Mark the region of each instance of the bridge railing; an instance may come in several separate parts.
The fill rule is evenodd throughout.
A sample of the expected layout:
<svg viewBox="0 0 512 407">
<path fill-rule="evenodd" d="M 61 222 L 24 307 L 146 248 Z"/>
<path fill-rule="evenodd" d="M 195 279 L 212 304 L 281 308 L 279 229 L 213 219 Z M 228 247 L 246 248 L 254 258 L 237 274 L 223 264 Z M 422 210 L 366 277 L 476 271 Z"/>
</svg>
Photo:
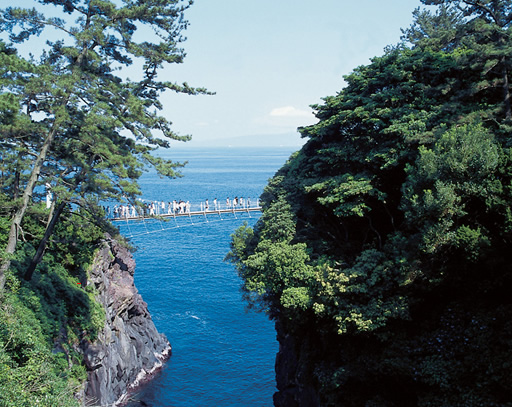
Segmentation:
<svg viewBox="0 0 512 407">
<path fill-rule="evenodd" d="M 260 210 L 260 202 L 259 198 L 253 199 L 240 198 L 235 202 L 234 200 L 224 201 L 217 200 L 192 203 L 183 201 L 177 202 L 152 201 L 143 199 L 140 199 L 137 206 L 129 204 L 121 204 L 107 207 L 105 209 L 106 216 L 111 219 L 127 219 L 140 218 L 163 217 L 192 214 L 213 213 L 218 212 Z"/>
</svg>

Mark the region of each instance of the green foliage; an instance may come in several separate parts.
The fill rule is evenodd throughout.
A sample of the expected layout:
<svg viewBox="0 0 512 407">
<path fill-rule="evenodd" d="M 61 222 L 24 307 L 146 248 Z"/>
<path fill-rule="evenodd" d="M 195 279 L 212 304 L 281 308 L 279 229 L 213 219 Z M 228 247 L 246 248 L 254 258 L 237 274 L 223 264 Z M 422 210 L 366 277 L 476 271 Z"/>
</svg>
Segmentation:
<svg viewBox="0 0 512 407">
<path fill-rule="evenodd" d="M 182 15 L 192 2 L 148 0 L 143 3 L 74 0 L 70 2 L 40 2 L 40 8 L 8 7 L 0 11 L 0 62 L 6 63 L 0 72 L 0 135 L 2 167 L 7 175 L 0 186 L 13 200 L 11 227 L 5 250 L 8 255 L 15 252 L 19 228 L 39 186 L 46 185 L 59 203 L 72 203 L 99 215 L 99 202 L 112 199 L 133 201 L 140 192 L 137 181 L 145 168 L 152 167 L 162 176 L 177 177 L 183 164 L 151 155 L 157 148 L 169 148 L 171 141 L 187 141 L 191 136 L 182 136 L 172 131 L 170 120 L 158 114 L 162 107 L 159 97 L 166 91 L 190 94 L 208 94 L 207 90 L 156 79 L 164 65 L 183 62 L 184 52 L 179 46 L 183 39 L 180 33 L 188 26 Z M 55 30 L 60 34 L 57 41 L 48 40 L 38 56 L 28 61 L 18 55 L 14 47 L 3 42 L 9 40 L 16 44 L 26 42 L 48 30 Z M 48 222 L 44 237 L 32 264 L 37 263 L 55 222 Z M 4 284 L 4 273 L 10 266 L 7 256 L 0 264 L 0 290 Z M 128 79 L 123 69 L 134 64 L 135 79 Z M 26 274 L 29 279 L 34 268 L 31 264 Z M 144 26 L 150 29 L 140 34 Z"/>
<path fill-rule="evenodd" d="M 41 322 L 43 331 L 48 338 L 56 338 L 63 326 L 69 326 L 75 333 L 76 337 L 87 335 L 91 341 L 96 339 L 97 334 L 104 324 L 104 312 L 94 299 L 93 295 L 86 292 L 78 286 L 76 277 L 71 276 L 68 271 L 61 266 L 53 265 L 51 269 L 46 270 L 45 274 L 36 274 L 30 285 L 26 285 L 21 288 L 19 296 L 24 303 L 31 308 Z"/>
<path fill-rule="evenodd" d="M 306 251 L 306 245 L 302 243 L 294 244 L 290 241 L 295 228 L 288 206 L 284 204 L 283 200 L 276 200 L 269 208 L 265 216 L 274 220 L 266 227 L 258 232 L 264 237 L 249 253 L 247 248 L 251 246 L 251 240 L 255 238 L 253 230 L 245 225 L 239 229 L 232 237 L 232 251 L 227 255 L 227 259 L 235 263 L 239 274 L 245 283 L 243 287 L 251 306 L 257 306 L 272 297 L 276 299 L 285 309 L 292 312 L 309 308 L 314 273 L 311 267 L 307 265 L 309 257 Z"/>
<path fill-rule="evenodd" d="M 171 141 L 187 141 L 191 136 L 181 136 L 172 130 L 170 121 L 158 113 L 163 108 L 159 98 L 166 91 L 190 94 L 209 94 L 205 89 L 158 79 L 158 74 L 165 65 L 184 61 L 181 32 L 188 26 L 182 15 L 192 2 L 152 0 L 142 2 L 98 0 L 71 0 L 67 1 L 39 1 L 37 9 L 15 5 L 0 9 L 0 304 L 3 308 L 0 313 L 0 406 L 69 406 L 77 404 L 72 397 L 72 388 L 85 380 L 86 372 L 77 349 L 81 340 L 95 340 L 105 321 L 104 309 L 96 302 L 94 289 L 83 290 L 78 283 L 85 281 L 94 253 L 107 231 L 114 236 L 117 231 L 104 217 L 100 204 L 106 200 L 133 201 L 140 191 L 137 181 L 146 168 L 153 167 L 161 176 L 178 177 L 183 165 L 151 154 L 156 149 L 169 147 Z M 26 59 L 18 54 L 16 45 L 45 34 L 48 29 L 61 33 L 56 41 L 49 39 L 39 54 Z M 44 188 L 51 190 L 54 206 L 48 211 L 40 201 Z M 134 78 L 128 79 L 124 68 L 131 65 Z"/>
<path fill-rule="evenodd" d="M 389 253 L 372 249 L 366 250 L 361 253 L 352 267 L 344 268 L 339 265 L 322 264 L 318 267 L 316 275 L 317 283 L 320 288 L 317 293 L 313 307 L 316 314 L 322 317 L 327 316 L 335 320 L 338 333 L 373 331 L 386 325 L 388 319 L 409 319 L 409 305 L 402 286 L 407 285 L 408 264 L 401 251 L 403 243 L 397 239 L 388 249 Z"/>
<path fill-rule="evenodd" d="M 377 192 L 371 183 L 371 180 L 367 179 L 363 176 L 359 177 L 348 174 L 345 174 L 340 177 L 334 177 L 322 182 L 314 184 L 305 188 L 305 191 L 309 193 L 314 192 L 320 196 L 317 199 L 320 204 L 327 206 L 334 206 L 333 212 L 337 215 L 341 217 L 354 215 L 362 217 L 370 210 L 367 204 L 368 197 L 376 194 Z"/>
<path fill-rule="evenodd" d="M 34 247 L 43 232 L 42 224 L 49 215 L 43 206 L 34 205 L 24 219 L 22 226 L 26 240 L 18 244 L 18 249 L 13 259 L 13 266 L 8 274 L 7 289 L 0 296 L 0 406 L 78 406 L 73 394 L 82 385 L 87 376 L 81 354 L 76 351 L 81 340 L 95 340 L 105 324 L 104 308 L 95 299 L 95 291 L 91 288 L 84 290 L 77 284 L 87 278 L 87 272 L 104 233 L 84 211 L 66 209 L 50 243 L 43 261 L 37 268 L 31 281 L 25 281 L 22 276 L 35 251 Z M 5 231 L 9 227 L 6 221 Z"/>
<path fill-rule="evenodd" d="M 508 1 L 423 1 L 427 4 L 442 5 L 434 11 L 416 10 L 414 23 L 403 35 L 407 43 L 386 49 L 385 54 L 358 68 L 345 78 L 347 86 L 336 95 L 326 97 L 323 104 L 314 106 L 319 123 L 299 130 L 308 140 L 270 180 L 262 196 L 264 212 L 253 230 L 244 227 L 234 234 L 230 259 L 236 264 L 249 303 L 267 311 L 283 328 L 282 335 L 292 334 L 297 358 L 297 371 L 279 372 L 278 377 L 296 374 L 283 387 L 295 379 L 300 386 L 317 388 L 322 406 L 510 406 L 512 390 L 509 372 L 512 351 L 510 343 L 512 312 L 509 289 L 512 279 L 512 270 L 508 256 L 512 242 L 512 173 L 510 84 L 510 31 L 512 9 Z"/>
<path fill-rule="evenodd" d="M 489 239 L 486 235 L 487 219 L 497 209 L 496 204 L 504 189 L 499 177 L 498 168 L 504 161 L 503 153 L 495 141 L 493 136 L 480 125 L 465 125 L 450 130 L 441 136 L 432 149 L 422 148 L 415 166 L 408 169 L 409 178 L 404 185 L 404 209 L 406 218 L 410 223 L 420 227 L 424 243 L 422 249 L 429 253 L 441 250 L 448 245 L 465 248 L 472 257 L 478 255 L 475 251 L 477 247 L 483 248 L 489 244 Z M 473 213 L 477 208 L 483 213 Z"/>
<path fill-rule="evenodd" d="M 0 329 L 0 406 L 4 407 L 59 406 L 67 407 L 78 406 L 78 402 L 73 398 L 72 382 L 68 380 L 68 365 L 63 360 L 63 354 L 52 354 L 50 347 L 43 334 L 40 322 L 34 313 L 28 308 L 15 295 L 5 292 L 2 296 L 0 303 L 1 310 Z"/>
<path fill-rule="evenodd" d="M 290 287 L 283 290 L 280 301 L 282 306 L 286 309 L 297 309 L 303 311 L 309 308 L 311 304 L 311 300 L 310 293 L 308 287 Z"/>
</svg>

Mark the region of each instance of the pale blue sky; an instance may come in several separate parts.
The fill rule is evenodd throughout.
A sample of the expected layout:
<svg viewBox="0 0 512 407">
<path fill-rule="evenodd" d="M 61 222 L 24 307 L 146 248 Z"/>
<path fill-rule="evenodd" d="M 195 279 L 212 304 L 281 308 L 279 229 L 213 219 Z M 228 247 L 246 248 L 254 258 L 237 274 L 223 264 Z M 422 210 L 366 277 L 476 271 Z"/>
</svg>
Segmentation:
<svg viewBox="0 0 512 407">
<path fill-rule="evenodd" d="M 272 140 L 282 140 L 283 144 L 301 143 L 300 136 L 276 137 L 281 134 L 294 134 L 298 126 L 310 124 L 315 121 L 309 105 L 321 102 L 322 97 L 334 94 L 343 87 L 343 77 L 356 67 L 369 62 L 369 58 L 382 54 L 385 46 L 399 42 L 401 29 L 409 27 L 412 21 L 412 11 L 422 4 L 417 0 L 320 0 L 316 2 L 303 0 L 196 0 L 186 15 L 190 25 L 186 32 L 187 41 L 183 44 L 187 54 L 184 64 L 165 69 L 165 79 L 188 82 L 191 86 L 203 86 L 218 93 L 214 96 L 171 95 L 164 97 L 165 115 L 173 121 L 175 130 L 182 134 L 192 134 L 190 145 L 238 143 L 242 140 L 221 140 L 242 137 L 244 144 L 258 145 L 270 141 L 265 135 L 273 135 Z"/>
<path fill-rule="evenodd" d="M 191 147 L 206 145 L 299 145 L 303 142 L 296 131 L 297 127 L 314 123 L 315 119 L 309 106 L 321 102 L 322 97 L 336 94 L 344 86 L 343 77 L 357 66 L 368 63 L 371 57 L 382 55 L 385 46 L 399 42 L 402 28 L 408 28 L 412 21 L 412 11 L 421 5 L 420 0 L 307 0 L 195 0 L 185 15 L 190 24 L 184 35 L 188 38 L 182 45 L 187 54 L 183 64 L 166 66 L 159 79 L 181 83 L 187 81 L 191 86 L 204 87 L 217 93 L 213 96 L 194 96 L 165 93 L 162 98 L 164 106 L 163 115 L 173 122 L 173 129 L 180 134 L 192 134 L 193 140 L 186 144 Z M 60 39 L 61 34 L 50 31 L 22 46 L 27 53 L 42 49 L 45 38 Z M 37 3 L 31 0 L 17 0 L 18 6 L 32 7 Z M 0 0 L 0 8 L 7 7 L 6 0 Z"/>
</svg>

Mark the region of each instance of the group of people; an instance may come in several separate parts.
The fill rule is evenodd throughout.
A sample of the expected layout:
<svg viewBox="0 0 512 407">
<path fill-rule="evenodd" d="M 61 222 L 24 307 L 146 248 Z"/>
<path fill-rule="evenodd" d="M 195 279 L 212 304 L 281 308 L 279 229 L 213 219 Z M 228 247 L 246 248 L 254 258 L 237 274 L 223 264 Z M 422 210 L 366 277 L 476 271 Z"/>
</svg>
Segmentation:
<svg viewBox="0 0 512 407">
<path fill-rule="evenodd" d="M 213 210 L 215 211 L 223 209 L 233 209 L 250 208 L 251 204 L 250 198 L 245 199 L 241 197 L 240 198 L 236 197 L 231 200 L 227 196 L 225 203 L 225 208 L 222 208 L 216 197 L 213 201 Z M 207 198 L 203 207 L 203 203 L 201 203 L 201 211 L 207 211 L 211 210 L 210 205 Z"/>
<path fill-rule="evenodd" d="M 108 217 L 119 218 L 127 218 L 142 217 L 178 214 L 190 213 L 191 205 L 189 201 L 186 202 L 181 200 L 179 201 L 174 200 L 173 202 L 168 202 L 168 203 L 157 201 L 141 202 L 141 206 L 136 206 L 131 204 L 123 205 L 115 205 L 111 211 L 110 207 L 107 207 L 106 212 Z"/>
<path fill-rule="evenodd" d="M 233 198 L 231 202 L 229 198 L 230 197 L 226 198 L 226 207 L 227 209 L 234 208 L 250 208 L 251 204 L 251 202 L 250 198 L 245 199 L 242 197 L 238 198 L 238 197 Z"/>
<path fill-rule="evenodd" d="M 111 211 L 110 206 L 106 206 L 105 210 L 107 217 L 120 218 L 138 217 L 143 215 L 143 211 L 139 208 L 138 208 L 133 205 L 114 205 Z"/>
<path fill-rule="evenodd" d="M 105 211 L 108 218 L 129 218 L 167 215 L 184 214 L 191 212 L 191 205 L 189 201 L 177 200 L 166 203 L 162 201 L 145 201 L 141 200 L 139 205 L 126 204 L 116 205 L 112 208 L 106 206 Z M 213 210 L 251 208 L 251 198 L 236 197 L 231 200 L 228 196 L 225 202 L 225 206 L 223 209 L 216 197 L 212 202 L 211 207 L 208 199 L 200 203 L 199 211 L 208 211 Z"/>
</svg>

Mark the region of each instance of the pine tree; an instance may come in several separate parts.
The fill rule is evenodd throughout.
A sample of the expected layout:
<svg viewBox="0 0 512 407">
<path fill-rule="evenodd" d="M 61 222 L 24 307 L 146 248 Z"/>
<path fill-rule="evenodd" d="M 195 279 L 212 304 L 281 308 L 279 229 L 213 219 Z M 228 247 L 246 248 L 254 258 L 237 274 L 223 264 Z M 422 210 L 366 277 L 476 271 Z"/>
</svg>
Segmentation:
<svg viewBox="0 0 512 407">
<path fill-rule="evenodd" d="M 509 79 L 509 73 L 512 68 L 512 62 L 510 56 L 512 49 L 512 43 L 509 32 L 512 22 L 512 2 L 505 0 L 422 0 L 425 5 L 441 5 L 441 15 L 447 15 L 446 9 L 458 14 L 457 35 L 452 37 L 452 43 L 456 42 L 461 46 L 472 51 L 467 57 L 466 65 L 473 65 L 474 69 L 479 69 L 482 75 L 481 81 L 475 85 L 475 97 L 494 97 L 498 96 L 502 103 L 501 112 L 508 126 L 512 118 L 512 109 Z M 425 26 L 424 22 L 434 22 L 431 15 L 424 13 L 424 21 L 416 20 L 416 27 Z M 428 32 L 423 38 L 433 38 Z"/>
<path fill-rule="evenodd" d="M 21 187 L 20 200 L 12 216 L 9 236 L 0 270 L 0 290 L 4 284 L 4 274 L 10 263 L 9 258 L 15 251 L 22 220 L 31 201 L 34 189 L 54 151 L 53 161 L 61 159 L 71 129 L 77 127 L 76 118 L 80 120 L 80 130 L 73 136 L 75 141 L 88 146 L 92 161 L 102 162 L 109 161 L 112 173 L 121 178 L 136 178 L 136 171 L 130 170 L 139 164 L 125 163 L 129 156 L 139 163 L 154 165 L 163 175 L 174 176 L 176 164 L 149 155 L 155 147 L 169 147 L 169 140 L 188 140 L 189 136 L 181 136 L 172 131 L 170 121 L 157 113 L 161 106 L 159 95 L 168 90 L 188 94 L 207 93 L 205 89 L 158 80 L 158 74 L 166 64 L 183 62 L 184 52 L 179 46 L 183 39 L 181 33 L 187 24 L 182 16 L 192 2 L 149 0 L 142 3 L 127 1 L 120 4 L 106 0 L 70 0 L 65 2 L 44 0 L 41 7 L 30 9 L 11 7 L 1 10 L 0 27 L 11 35 L 9 39 L 15 43 L 28 42 L 33 35 L 39 35 L 48 27 L 62 33 L 62 41 L 48 41 L 48 48 L 42 54 L 34 72 L 25 69 L 25 82 L 20 85 L 16 80 L 17 72 L 9 72 L 2 84 L 4 93 L 11 93 L 18 103 L 16 114 L 32 124 L 31 142 L 25 146 L 35 158 L 31 165 L 28 178 Z M 123 68 L 136 63 L 142 66 L 138 80 L 129 80 L 121 76 Z M 119 146 L 126 151 L 118 156 Z M 146 28 L 152 29 L 154 33 L 147 35 Z M 5 130 L 1 136 L 7 137 Z"/>
</svg>

